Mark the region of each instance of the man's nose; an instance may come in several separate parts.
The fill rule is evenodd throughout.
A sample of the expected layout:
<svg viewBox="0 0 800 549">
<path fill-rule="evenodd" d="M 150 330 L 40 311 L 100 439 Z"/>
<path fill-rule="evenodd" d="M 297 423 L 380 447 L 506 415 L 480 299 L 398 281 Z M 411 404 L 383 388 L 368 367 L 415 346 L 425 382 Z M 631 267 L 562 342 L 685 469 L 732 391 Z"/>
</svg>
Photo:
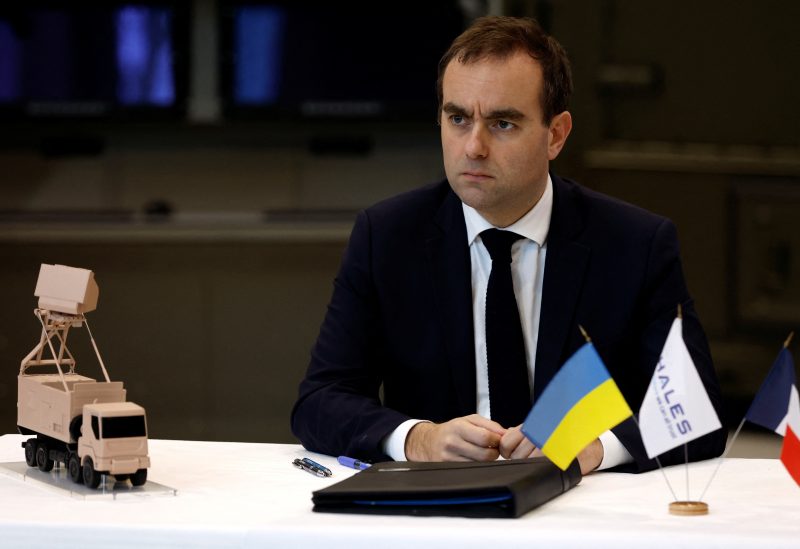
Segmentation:
<svg viewBox="0 0 800 549">
<path fill-rule="evenodd" d="M 465 150 L 467 156 L 472 159 L 485 158 L 488 154 L 487 129 L 480 123 L 474 124 L 467 138 Z"/>
</svg>

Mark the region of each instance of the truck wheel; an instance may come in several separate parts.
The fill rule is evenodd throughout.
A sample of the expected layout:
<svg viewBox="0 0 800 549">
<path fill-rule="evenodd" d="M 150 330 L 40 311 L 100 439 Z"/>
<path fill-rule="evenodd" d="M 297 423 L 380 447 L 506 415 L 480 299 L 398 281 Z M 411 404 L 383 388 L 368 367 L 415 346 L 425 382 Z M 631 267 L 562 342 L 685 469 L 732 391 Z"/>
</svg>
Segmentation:
<svg viewBox="0 0 800 549">
<path fill-rule="evenodd" d="M 80 459 L 77 454 L 71 453 L 68 459 L 68 470 L 70 478 L 73 482 L 79 484 L 83 483 L 82 471 L 81 468 Z"/>
<path fill-rule="evenodd" d="M 46 444 L 41 443 L 37 445 L 36 454 L 36 462 L 39 469 L 44 472 L 48 472 L 52 470 L 54 466 L 54 461 L 49 458 L 48 451 Z"/>
<path fill-rule="evenodd" d="M 81 436 L 81 430 L 83 419 L 82 415 L 78 415 L 71 420 L 69 426 L 69 432 L 71 437 L 73 441 L 77 441 Z"/>
<path fill-rule="evenodd" d="M 25 444 L 24 450 L 25 452 L 25 459 L 28 466 L 33 467 L 37 466 L 36 455 L 36 439 L 29 439 Z"/>
<path fill-rule="evenodd" d="M 93 489 L 98 487 L 100 483 L 101 477 L 101 473 L 95 470 L 93 466 L 93 462 L 91 458 L 87 458 L 83 466 L 82 473 L 84 484 L 88 487 Z"/>
<path fill-rule="evenodd" d="M 144 485 L 147 479 L 147 469 L 138 469 L 135 473 L 131 475 L 130 479 L 133 486 L 139 486 Z"/>
</svg>

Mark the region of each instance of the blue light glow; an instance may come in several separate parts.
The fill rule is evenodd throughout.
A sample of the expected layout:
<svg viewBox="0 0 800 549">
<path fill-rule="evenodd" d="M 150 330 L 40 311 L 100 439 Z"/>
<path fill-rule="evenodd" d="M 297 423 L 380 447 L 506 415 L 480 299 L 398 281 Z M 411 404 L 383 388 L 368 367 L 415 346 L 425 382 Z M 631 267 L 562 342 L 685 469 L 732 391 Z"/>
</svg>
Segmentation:
<svg viewBox="0 0 800 549">
<path fill-rule="evenodd" d="M 4 21 L 0 21 L 0 102 L 11 102 L 19 99 L 21 93 L 20 62 L 20 47 L 19 43 L 11 29 L 10 25 Z"/>
<path fill-rule="evenodd" d="M 148 105 L 169 106 L 175 102 L 175 86 L 172 68 L 172 48 L 170 28 L 171 14 L 167 9 L 133 6 L 126 6 L 119 9 L 116 14 L 118 79 L 117 80 L 117 98 L 122 105 Z"/>
<path fill-rule="evenodd" d="M 263 105 L 273 103 L 278 99 L 281 77 L 282 44 L 286 15 L 283 9 L 276 7 L 242 7 L 236 11 L 234 31 L 235 71 L 233 92 L 236 102 L 240 104 Z"/>
</svg>

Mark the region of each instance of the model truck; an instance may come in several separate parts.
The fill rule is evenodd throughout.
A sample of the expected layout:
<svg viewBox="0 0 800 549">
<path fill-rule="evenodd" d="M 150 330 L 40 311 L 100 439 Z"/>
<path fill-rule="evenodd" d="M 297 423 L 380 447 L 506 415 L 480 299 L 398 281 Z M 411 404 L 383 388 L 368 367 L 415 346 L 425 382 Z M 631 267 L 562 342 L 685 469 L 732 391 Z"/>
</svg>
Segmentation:
<svg viewBox="0 0 800 549">
<path fill-rule="evenodd" d="M 24 435 L 36 435 L 22 443 L 27 464 L 46 472 L 52 470 L 56 463 L 64 464 L 72 481 L 94 488 L 98 488 L 103 475 L 113 475 L 117 481 L 129 480 L 135 487 L 146 483 L 149 464 L 145 408 L 126 400 L 126 391 L 121 381 L 111 381 L 84 315 L 96 308 L 99 290 L 92 271 L 59 265 L 42 264 L 34 294 L 40 299 L 34 313 L 42 328 L 40 341 L 22 361 L 18 378 L 18 431 Z M 85 325 L 105 380 L 100 381 L 75 373 L 76 361 L 66 345 L 69 330 Z M 52 358 L 45 358 L 47 350 Z M 50 372 L 39 373 L 49 367 Z"/>
</svg>

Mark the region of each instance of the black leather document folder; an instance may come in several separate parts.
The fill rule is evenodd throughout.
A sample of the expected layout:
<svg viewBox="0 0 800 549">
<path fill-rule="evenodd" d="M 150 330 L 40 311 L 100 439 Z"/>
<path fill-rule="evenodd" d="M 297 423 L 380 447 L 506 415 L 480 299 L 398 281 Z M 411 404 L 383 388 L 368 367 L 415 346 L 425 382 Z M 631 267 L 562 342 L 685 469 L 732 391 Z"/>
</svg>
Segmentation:
<svg viewBox="0 0 800 549">
<path fill-rule="evenodd" d="M 515 518 L 567 491 L 580 482 L 581 476 L 576 460 L 563 472 L 545 457 L 518 460 L 503 460 L 491 462 L 380 462 L 344 480 L 312 493 L 315 512 L 330 512 L 440 516 L 490 517 Z"/>
</svg>

